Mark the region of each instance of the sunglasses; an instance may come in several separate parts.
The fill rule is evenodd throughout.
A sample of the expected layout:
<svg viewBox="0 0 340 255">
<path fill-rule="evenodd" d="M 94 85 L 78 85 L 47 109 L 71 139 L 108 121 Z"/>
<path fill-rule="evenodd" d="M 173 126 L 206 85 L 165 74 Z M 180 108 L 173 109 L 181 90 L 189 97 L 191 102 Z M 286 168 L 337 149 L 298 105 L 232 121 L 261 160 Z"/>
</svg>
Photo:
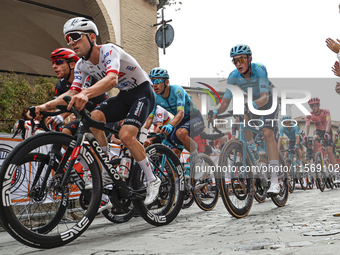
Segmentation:
<svg viewBox="0 0 340 255">
<path fill-rule="evenodd" d="M 164 82 L 166 80 L 162 79 L 154 79 L 152 80 L 151 80 L 154 85 L 156 85 Z"/>
<path fill-rule="evenodd" d="M 318 104 L 311 104 L 310 107 L 311 108 L 318 106 Z"/>
<path fill-rule="evenodd" d="M 63 64 L 65 60 L 58 59 L 51 62 L 54 64 L 59 65 Z"/>
<path fill-rule="evenodd" d="M 69 44 L 70 44 L 71 41 L 76 42 L 80 40 L 81 38 L 82 40 L 82 35 L 86 34 L 88 33 L 82 32 L 71 32 L 73 33 L 66 34 L 65 38 L 68 45 Z"/>
<path fill-rule="evenodd" d="M 235 66 L 238 62 L 241 64 L 243 64 L 247 58 L 248 57 L 241 57 L 237 58 L 233 58 L 232 61 Z"/>
</svg>

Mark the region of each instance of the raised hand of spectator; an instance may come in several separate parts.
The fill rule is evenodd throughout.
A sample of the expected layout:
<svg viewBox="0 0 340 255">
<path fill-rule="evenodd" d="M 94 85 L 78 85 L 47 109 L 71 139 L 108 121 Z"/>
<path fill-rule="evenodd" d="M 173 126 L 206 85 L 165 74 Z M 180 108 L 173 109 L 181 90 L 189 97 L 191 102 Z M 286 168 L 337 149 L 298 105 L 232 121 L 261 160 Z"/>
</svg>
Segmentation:
<svg viewBox="0 0 340 255">
<path fill-rule="evenodd" d="M 330 38 L 327 38 L 326 40 L 326 44 L 328 48 L 332 50 L 334 53 L 338 54 L 340 49 L 339 39 L 336 40 L 339 42 L 337 42 Z"/>
<path fill-rule="evenodd" d="M 337 76 L 340 77 L 340 68 L 339 63 L 337 60 L 332 68 L 333 73 Z"/>
<path fill-rule="evenodd" d="M 336 85 L 335 89 L 338 94 L 340 94 L 340 82 L 337 82 Z"/>
</svg>

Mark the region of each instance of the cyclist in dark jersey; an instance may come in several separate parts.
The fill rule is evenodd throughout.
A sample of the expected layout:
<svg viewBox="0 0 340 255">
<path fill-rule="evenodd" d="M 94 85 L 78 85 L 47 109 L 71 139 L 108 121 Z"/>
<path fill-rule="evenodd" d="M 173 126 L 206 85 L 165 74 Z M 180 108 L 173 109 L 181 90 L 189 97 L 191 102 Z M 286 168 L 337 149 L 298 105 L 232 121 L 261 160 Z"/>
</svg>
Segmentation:
<svg viewBox="0 0 340 255">
<path fill-rule="evenodd" d="M 74 78 L 74 71 L 75 65 L 79 58 L 73 50 L 66 48 L 58 48 L 51 53 L 52 66 L 59 80 L 55 88 L 55 92 L 53 98 L 54 99 L 68 91 L 70 89 L 72 82 Z M 98 105 L 102 102 L 109 98 L 108 93 L 104 93 L 94 98 L 90 99 L 91 104 L 86 104 L 86 109 L 91 112 Z M 60 129 L 65 133 L 74 135 L 76 131 L 80 121 L 79 120 L 75 120 Z M 56 126 L 57 124 L 61 124 L 66 117 L 70 113 L 63 113 L 63 114 L 52 117 L 51 120 L 46 123 L 48 124 L 52 123 L 52 126 Z M 90 87 L 98 81 L 95 77 L 91 76 L 87 76 L 86 81 L 84 87 Z"/>
</svg>

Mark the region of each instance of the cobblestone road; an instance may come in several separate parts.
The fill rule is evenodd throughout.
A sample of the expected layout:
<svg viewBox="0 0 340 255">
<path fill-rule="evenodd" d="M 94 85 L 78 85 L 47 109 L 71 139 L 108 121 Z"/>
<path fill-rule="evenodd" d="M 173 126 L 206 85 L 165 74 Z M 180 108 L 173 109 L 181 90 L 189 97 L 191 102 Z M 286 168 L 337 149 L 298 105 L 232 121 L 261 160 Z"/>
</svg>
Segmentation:
<svg viewBox="0 0 340 255">
<path fill-rule="evenodd" d="M 240 219 L 232 218 L 226 210 L 221 199 L 213 210 L 209 212 L 201 211 L 194 203 L 191 208 L 181 211 L 177 219 L 168 226 L 160 227 L 151 226 L 140 218 L 134 218 L 127 223 L 119 224 L 110 223 L 103 217 L 96 218 L 88 230 L 79 238 L 66 246 L 49 250 L 38 250 L 21 245 L 5 232 L 0 232 L 0 254 L 47 254 L 51 255 L 70 254 L 82 255 L 93 254 L 97 255 L 112 254 L 309 254 L 340 254 L 340 217 L 334 217 L 333 214 L 340 213 L 340 189 L 326 190 L 322 193 L 318 190 L 297 190 L 291 193 L 286 207 L 278 208 L 269 200 L 262 204 L 254 202 L 251 212 L 246 218 Z"/>
</svg>

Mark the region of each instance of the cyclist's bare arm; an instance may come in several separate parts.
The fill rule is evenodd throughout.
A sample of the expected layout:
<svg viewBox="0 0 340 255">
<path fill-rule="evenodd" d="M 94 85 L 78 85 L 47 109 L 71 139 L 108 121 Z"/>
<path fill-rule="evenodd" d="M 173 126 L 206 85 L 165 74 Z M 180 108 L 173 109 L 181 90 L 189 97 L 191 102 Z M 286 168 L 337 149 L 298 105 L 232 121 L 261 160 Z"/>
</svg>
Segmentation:
<svg viewBox="0 0 340 255">
<path fill-rule="evenodd" d="M 278 141 L 278 148 L 280 151 L 280 147 L 282 143 L 282 137 L 280 137 Z"/>
<path fill-rule="evenodd" d="M 68 95 L 72 97 L 73 96 L 77 94 L 78 94 L 78 92 L 74 90 L 68 90 L 68 91 L 59 96 L 53 100 L 47 102 L 41 105 L 35 107 L 35 112 L 36 116 L 35 119 L 40 120 L 40 112 L 43 112 L 55 110 L 57 109 L 56 106 L 59 105 L 66 105 L 66 103 L 63 99 L 64 96 Z M 32 119 L 32 118 L 28 113 L 28 117 Z"/>
<path fill-rule="evenodd" d="M 53 118 L 49 117 L 48 118 L 47 116 L 46 121 L 47 126 L 48 124 L 52 124 L 52 126 L 56 126 L 57 124 L 58 123 L 54 122 Z M 65 119 L 69 116 L 73 113 L 66 112 L 59 115 L 65 120 Z"/>
<path fill-rule="evenodd" d="M 222 100 L 222 104 L 217 108 L 219 114 L 224 113 L 228 108 L 231 100 L 227 98 L 223 98 Z"/>
<path fill-rule="evenodd" d="M 157 122 L 155 126 L 155 133 L 160 133 L 161 132 L 161 128 L 163 125 L 163 123 L 161 122 Z"/>
<path fill-rule="evenodd" d="M 93 98 L 102 94 L 110 90 L 116 86 L 117 86 L 118 82 L 118 77 L 117 73 L 109 72 L 106 76 L 90 87 L 84 89 L 78 94 L 72 97 L 67 109 L 70 110 L 73 105 L 77 110 L 80 110 L 84 108 L 89 99 Z"/>
<path fill-rule="evenodd" d="M 83 89 L 80 93 L 81 95 L 81 93 L 88 97 L 89 99 L 92 98 L 96 97 L 108 91 L 117 86 L 118 82 L 118 76 L 116 73 L 110 72 L 105 76 L 105 77 L 100 80 L 90 87 Z"/>
<path fill-rule="evenodd" d="M 309 133 L 310 125 L 307 125 L 306 123 L 305 132 L 305 136 L 308 137 Z"/>
<path fill-rule="evenodd" d="M 294 144 L 299 145 L 300 141 L 300 137 L 298 135 L 296 138 L 296 143 Z"/>
<path fill-rule="evenodd" d="M 269 100 L 269 96 L 268 93 L 263 92 L 262 94 L 261 92 L 260 98 L 259 98 L 256 100 L 254 100 L 258 107 L 259 108 L 267 104 Z"/>
<path fill-rule="evenodd" d="M 153 122 L 154 117 L 151 117 L 149 116 L 146 121 L 143 127 L 148 130 L 148 128 L 149 130 Z"/>
<path fill-rule="evenodd" d="M 184 110 L 178 110 L 178 111 L 174 117 L 169 123 L 170 124 L 174 127 L 175 127 L 183 120 L 184 116 Z"/>
<path fill-rule="evenodd" d="M 330 118 L 327 122 L 326 129 L 325 128 L 326 132 L 330 132 L 331 128 L 331 120 Z"/>
</svg>

